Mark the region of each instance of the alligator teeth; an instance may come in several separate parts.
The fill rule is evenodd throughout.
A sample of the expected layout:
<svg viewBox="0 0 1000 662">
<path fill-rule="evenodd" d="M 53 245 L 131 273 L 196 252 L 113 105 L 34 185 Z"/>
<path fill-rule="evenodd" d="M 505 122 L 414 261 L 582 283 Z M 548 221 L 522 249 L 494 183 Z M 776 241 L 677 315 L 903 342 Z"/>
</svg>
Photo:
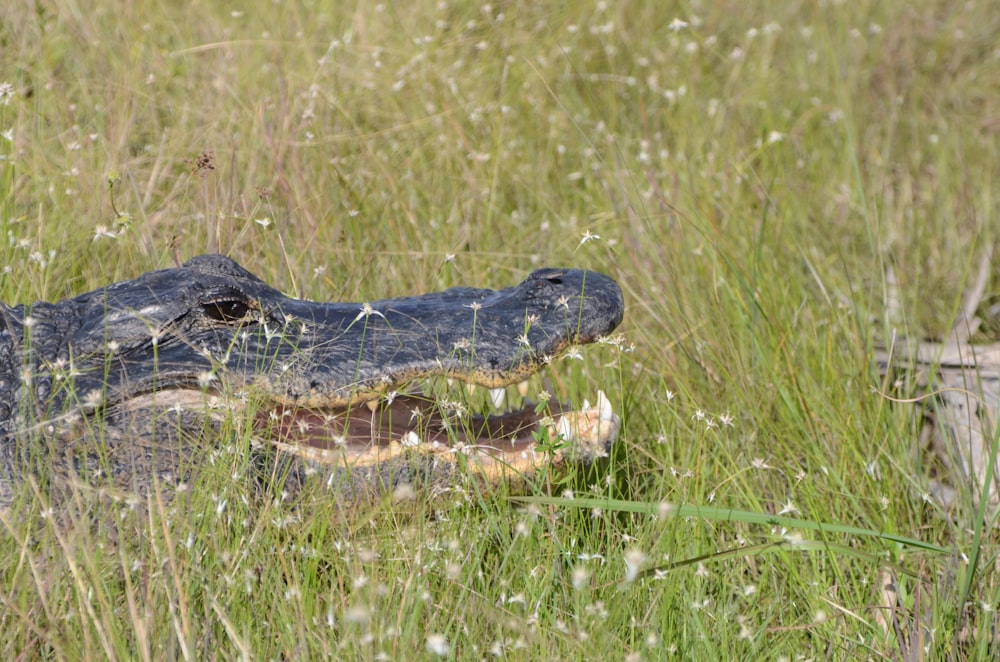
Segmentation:
<svg viewBox="0 0 1000 662">
<path fill-rule="evenodd" d="M 558 436 L 565 440 L 571 440 L 573 437 L 573 430 L 572 430 L 569 416 L 561 416 L 556 427 L 556 431 Z"/>
<path fill-rule="evenodd" d="M 502 408 L 505 401 L 506 393 L 506 389 L 502 388 L 490 389 L 490 399 L 495 409 L 499 410 Z"/>
<path fill-rule="evenodd" d="M 517 384 L 517 389 L 522 398 L 527 396 L 529 387 L 529 384 L 527 380 L 523 380 Z"/>
<path fill-rule="evenodd" d="M 379 399 L 373 399 L 365 402 L 365 404 L 371 412 L 375 412 L 379 405 Z"/>
<path fill-rule="evenodd" d="M 599 390 L 596 407 L 591 407 L 588 401 L 584 401 L 582 410 L 562 414 L 549 429 L 551 433 L 580 446 L 583 451 L 597 457 L 607 456 L 607 447 L 616 440 L 621 421 L 614 413 L 609 400 L 603 392 Z"/>
<path fill-rule="evenodd" d="M 599 421 L 613 421 L 615 418 L 611 404 L 606 395 L 602 390 L 598 390 L 597 403 L 597 407 L 599 414 Z"/>
<path fill-rule="evenodd" d="M 466 383 L 465 386 L 467 392 L 470 396 L 475 395 L 477 388 L 477 386 L 473 383 Z"/>
</svg>

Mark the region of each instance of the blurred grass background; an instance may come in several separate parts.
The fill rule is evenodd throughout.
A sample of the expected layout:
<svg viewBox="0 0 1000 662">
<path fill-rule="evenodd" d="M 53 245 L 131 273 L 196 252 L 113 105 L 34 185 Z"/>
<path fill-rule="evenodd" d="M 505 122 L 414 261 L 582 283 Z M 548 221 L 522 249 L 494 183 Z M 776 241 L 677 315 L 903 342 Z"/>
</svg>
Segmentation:
<svg viewBox="0 0 1000 662">
<path fill-rule="evenodd" d="M 588 350 L 586 363 L 562 362 L 555 371 L 577 401 L 603 387 L 624 418 L 619 465 L 586 490 L 589 495 L 753 510 L 900 534 L 947 547 L 949 555 L 843 535 L 808 536 L 864 554 L 765 546 L 790 532 L 746 523 L 514 505 L 501 496 L 455 496 L 398 511 L 390 502 L 345 522 L 330 504 L 256 514 L 223 470 L 188 502 L 144 509 L 123 507 L 113 543 L 105 531 L 19 523 L 2 543 L 2 632 L 7 657 L 272 658 L 548 657 L 630 659 L 978 658 L 996 654 L 996 539 L 991 527 L 979 541 L 983 562 L 966 575 L 977 522 L 968 485 L 957 511 L 945 514 L 925 498 L 934 468 L 919 446 L 917 413 L 879 398 L 869 348 L 890 333 L 937 338 L 950 329 L 972 265 L 996 237 L 1000 90 L 1000 15 L 990 2 L 649 3 L 580 0 L 568 3 L 438 1 L 406 3 L 270 2 L 244 8 L 208 1 L 182 4 L 106 2 L 89 9 L 69 0 L 16 3 L 0 9 L 0 223 L 0 299 L 9 304 L 67 297 L 205 252 L 222 251 L 290 294 L 322 300 L 369 300 L 459 285 L 505 287 L 539 266 L 579 265 L 615 275 L 626 293 L 625 345 Z M 888 314 L 885 273 L 891 265 L 899 285 L 899 317 Z M 660 567 L 682 565 L 621 585 L 629 566 Z M 713 561 L 712 553 L 746 547 L 750 552 Z"/>
</svg>

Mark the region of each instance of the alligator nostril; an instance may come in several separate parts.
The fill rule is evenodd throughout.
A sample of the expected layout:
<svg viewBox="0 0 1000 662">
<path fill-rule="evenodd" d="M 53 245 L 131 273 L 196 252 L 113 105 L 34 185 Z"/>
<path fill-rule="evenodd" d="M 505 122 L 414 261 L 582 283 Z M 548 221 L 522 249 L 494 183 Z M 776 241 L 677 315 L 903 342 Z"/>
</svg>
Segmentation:
<svg viewBox="0 0 1000 662">
<path fill-rule="evenodd" d="M 541 287 L 544 283 L 548 283 L 558 285 L 562 284 L 562 277 L 563 273 L 559 272 L 541 275 L 536 275 L 537 278 L 536 283 L 536 287 Z"/>
</svg>

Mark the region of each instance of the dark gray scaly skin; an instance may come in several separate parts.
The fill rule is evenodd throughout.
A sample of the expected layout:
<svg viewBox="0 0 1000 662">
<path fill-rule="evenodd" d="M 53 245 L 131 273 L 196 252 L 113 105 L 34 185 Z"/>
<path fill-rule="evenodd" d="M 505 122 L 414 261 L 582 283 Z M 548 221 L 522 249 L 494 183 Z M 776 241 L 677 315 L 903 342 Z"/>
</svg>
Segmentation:
<svg viewBox="0 0 1000 662">
<path fill-rule="evenodd" d="M 267 408 L 327 410 L 356 407 L 423 376 L 442 375 L 494 388 L 523 380 L 571 344 L 593 343 L 621 323 L 624 307 L 621 291 L 612 279 L 590 271 L 549 269 L 537 270 L 518 286 L 502 290 L 455 288 L 433 294 L 361 303 L 316 303 L 286 297 L 227 257 L 204 254 L 177 268 L 155 271 L 63 302 L 0 307 L 0 508 L 8 507 L 19 483 L 29 471 L 44 485 L 46 469 L 69 478 L 110 476 L 113 484 L 144 494 L 154 478 L 182 482 L 206 455 L 205 437 L 219 432 L 204 404 L 214 394 L 229 402 L 251 400 Z M 349 478 L 356 485 L 386 479 L 384 467 L 365 466 Z M 274 471 L 274 449 L 258 449 L 266 471 Z"/>
</svg>

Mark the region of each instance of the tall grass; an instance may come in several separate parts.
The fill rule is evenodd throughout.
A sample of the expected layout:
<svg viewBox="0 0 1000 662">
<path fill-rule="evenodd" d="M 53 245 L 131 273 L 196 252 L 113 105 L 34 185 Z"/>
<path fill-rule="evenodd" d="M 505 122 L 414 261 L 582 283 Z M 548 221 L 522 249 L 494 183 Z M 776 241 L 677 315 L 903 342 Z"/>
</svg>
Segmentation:
<svg viewBox="0 0 1000 662">
<path fill-rule="evenodd" d="M 539 476 L 536 497 L 554 480 L 557 500 L 516 501 L 462 484 L 439 498 L 341 507 L 319 496 L 301 504 L 258 504 L 234 475 L 247 459 L 226 439 L 214 470 L 174 501 L 106 502 L 102 518 L 82 513 L 78 526 L 29 494 L 0 537 L 0 638 L 6 658 L 410 658 L 419 656 L 630 659 L 987 658 L 996 654 L 996 535 L 976 514 L 967 485 L 954 512 L 944 512 L 928 494 L 937 469 L 920 447 L 918 413 L 883 400 L 869 358 L 872 342 L 891 333 L 936 337 L 948 331 L 970 267 L 996 236 L 1000 92 L 1000 18 L 990 2 L 658 3 L 583 1 L 569 3 L 263 3 L 237 11 L 223 3 L 106 3 L 93 9 L 55 0 L 0 9 L 0 82 L 12 85 L 0 106 L 1 300 L 10 303 L 63 298 L 207 251 L 223 251 L 292 295 L 325 300 L 366 300 L 457 285 L 506 286 L 539 265 L 579 265 L 613 274 L 627 293 L 626 344 L 589 349 L 585 362 L 561 361 L 548 374 L 563 396 L 579 401 L 603 387 L 625 419 L 614 464 L 575 478 Z M 889 319 L 884 272 L 895 269 L 903 319 Z"/>
</svg>

